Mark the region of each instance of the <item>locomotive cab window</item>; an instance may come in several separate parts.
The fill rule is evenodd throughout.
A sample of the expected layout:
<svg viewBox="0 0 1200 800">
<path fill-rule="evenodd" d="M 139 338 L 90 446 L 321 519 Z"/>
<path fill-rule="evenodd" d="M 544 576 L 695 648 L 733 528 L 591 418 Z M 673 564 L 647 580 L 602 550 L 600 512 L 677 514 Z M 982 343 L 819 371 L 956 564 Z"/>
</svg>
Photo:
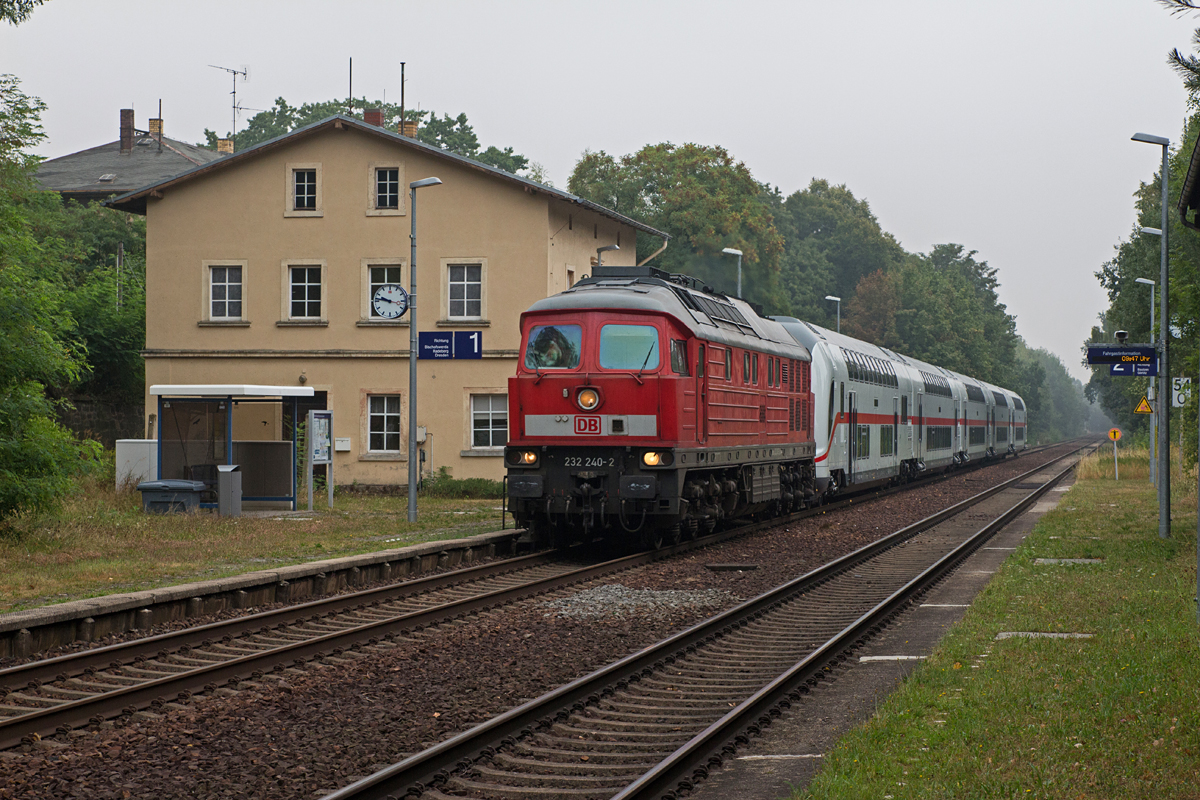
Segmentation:
<svg viewBox="0 0 1200 800">
<path fill-rule="evenodd" d="M 599 351 L 599 365 L 605 369 L 628 370 L 657 370 L 660 364 L 658 330 L 652 325 L 609 324 L 601 327 Z"/>
<path fill-rule="evenodd" d="M 686 340 L 677 340 L 671 339 L 671 366 L 674 373 L 685 376 L 689 375 L 687 356 L 687 344 Z"/>
<path fill-rule="evenodd" d="M 529 369 L 573 369 L 579 367 L 582 338 L 582 330 L 580 325 L 562 324 L 537 326 L 530 331 L 523 364 Z"/>
<path fill-rule="evenodd" d="M 751 354 L 748 352 L 743 352 L 743 383 L 747 384 L 751 383 Z"/>
</svg>

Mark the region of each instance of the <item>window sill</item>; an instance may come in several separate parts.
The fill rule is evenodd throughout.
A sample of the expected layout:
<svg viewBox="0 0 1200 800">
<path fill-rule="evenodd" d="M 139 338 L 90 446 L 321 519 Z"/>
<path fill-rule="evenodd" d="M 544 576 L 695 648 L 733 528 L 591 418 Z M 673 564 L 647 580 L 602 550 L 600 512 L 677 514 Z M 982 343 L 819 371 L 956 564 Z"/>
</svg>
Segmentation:
<svg viewBox="0 0 1200 800">
<path fill-rule="evenodd" d="M 504 447 L 497 448 L 480 448 L 460 451 L 460 457 L 504 457 Z"/>
<path fill-rule="evenodd" d="M 370 208 L 365 212 L 367 217 L 388 217 L 405 216 L 405 212 L 403 209 L 395 208 Z"/>
<path fill-rule="evenodd" d="M 323 217 L 323 209 L 309 210 L 298 210 L 294 209 L 284 211 L 284 218 L 295 218 L 314 217 L 318 218 Z"/>
<path fill-rule="evenodd" d="M 201 320 L 196 324 L 200 327 L 250 327 L 250 321 L 246 320 Z"/>
<path fill-rule="evenodd" d="M 281 320 L 274 323 L 278 327 L 328 327 L 328 320 Z"/>
<path fill-rule="evenodd" d="M 482 319 L 443 319 L 436 322 L 436 327 L 458 327 L 471 328 L 490 327 L 490 320 Z"/>
<path fill-rule="evenodd" d="M 393 320 L 371 319 L 369 320 L 359 320 L 355 323 L 357 327 L 409 327 L 409 320 Z"/>
<path fill-rule="evenodd" d="M 406 453 L 379 452 L 371 452 L 358 455 L 358 461 L 363 462 L 407 462 L 408 458 Z"/>
</svg>

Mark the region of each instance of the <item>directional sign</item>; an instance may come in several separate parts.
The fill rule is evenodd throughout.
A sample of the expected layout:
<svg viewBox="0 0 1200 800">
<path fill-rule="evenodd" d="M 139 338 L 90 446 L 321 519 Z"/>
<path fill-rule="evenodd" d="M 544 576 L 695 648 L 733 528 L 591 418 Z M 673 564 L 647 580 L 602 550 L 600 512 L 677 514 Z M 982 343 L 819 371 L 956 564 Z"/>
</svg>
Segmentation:
<svg viewBox="0 0 1200 800">
<path fill-rule="evenodd" d="M 482 359 L 482 331 L 418 332 L 418 359 Z"/>
<path fill-rule="evenodd" d="M 1146 362 L 1130 362 L 1114 363 L 1110 364 L 1110 375 L 1114 376 L 1137 377 L 1152 377 L 1157 375 L 1157 360 Z"/>
<path fill-rule="evenodd" d="M 1088 365 L 1135 363 L 1133 364 L 1154 363 L 1157 358 L 1156 348 L 1152 345 L 1130 345 L 1126 346 L 1104 345 L 1088 345 Z"/>
<path fill-rule="evenodd" d="M 1153 414 L 1154 411 L 1146 396 L 1143 396 L 1133 412 L 1136 414 Z"/>
<path fill-rule="evenodd" d="M 418 332 L 418 359 L 453 359 L 453 332 L 437 332 Z"/>
<path fill-rule="evenodd" d="M 1178 408 L 1183 407 L 1191 392 L 1191 377 L 1185 377 L 1183 378 L 1172 378 L 1172 406 Z"/>
<path fill-rule="evenodd" d="M 1121 437 L 1121 432 L 1119 428 L 1112 428 L 1108 433 L 1108 437 L 1114 442 L 1118 441 Z"/>
</svg>

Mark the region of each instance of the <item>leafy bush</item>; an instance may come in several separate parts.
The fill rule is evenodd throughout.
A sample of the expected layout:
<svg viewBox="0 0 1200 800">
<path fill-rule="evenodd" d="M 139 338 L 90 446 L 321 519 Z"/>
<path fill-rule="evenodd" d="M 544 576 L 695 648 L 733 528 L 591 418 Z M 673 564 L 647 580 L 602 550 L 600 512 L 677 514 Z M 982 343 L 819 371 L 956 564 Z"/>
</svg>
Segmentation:
<svg viewBox="0 0 1200 800">
<path fill-rule="evenodd" d="M 458 499 L 485 499 L 490 498 L 501 499 L 503 490 L 502 482 L 484 478 L 456 479 L 450 476 L 450 468 L 442 466 L 436 474 L 424 480 L 423 493 L 431 497 Z"/>
</svg>

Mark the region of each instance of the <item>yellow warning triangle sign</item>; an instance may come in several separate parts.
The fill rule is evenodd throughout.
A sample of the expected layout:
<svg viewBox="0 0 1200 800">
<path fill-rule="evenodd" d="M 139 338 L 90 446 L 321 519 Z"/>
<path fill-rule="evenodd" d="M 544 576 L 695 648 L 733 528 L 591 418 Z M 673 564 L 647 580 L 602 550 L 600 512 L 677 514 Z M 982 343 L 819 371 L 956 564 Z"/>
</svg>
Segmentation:
<svg viewBox="0 0 1200 800">
<path fill-rule="evenodd" d="M 1147 397 L 1143 396 L 1133 412 L 1137 414 L 1150 414 L 1154 413 L 1153 409 L 1149 403 Z"/>
</svg>

